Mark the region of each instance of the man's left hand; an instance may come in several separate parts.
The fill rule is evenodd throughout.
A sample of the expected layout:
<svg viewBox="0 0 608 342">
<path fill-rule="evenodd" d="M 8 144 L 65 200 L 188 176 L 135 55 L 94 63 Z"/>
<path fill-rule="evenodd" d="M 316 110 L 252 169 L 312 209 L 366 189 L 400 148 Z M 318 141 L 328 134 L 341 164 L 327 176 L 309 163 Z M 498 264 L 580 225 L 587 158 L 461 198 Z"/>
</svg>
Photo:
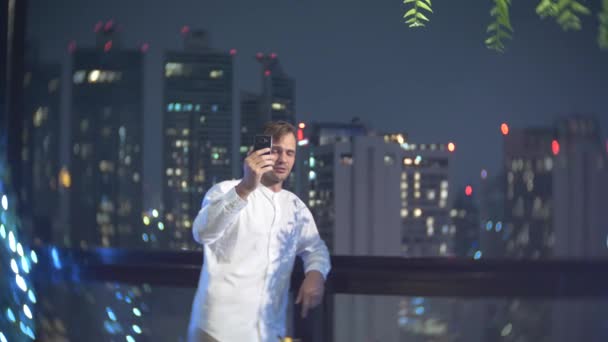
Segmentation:
<svg viewBox="0 0 608 342">
<path fill-rule="evenodd" d="M 312 309 L 321 303 L 324 292 L 324 279 L 322 275 L 319 271 L 309 271 L 306 275 L 304 280 L 300 288 L 295 304 L 301 304 L 301 314 L 303 318 L 306 318 L 308 310 Z"/>
</svg>

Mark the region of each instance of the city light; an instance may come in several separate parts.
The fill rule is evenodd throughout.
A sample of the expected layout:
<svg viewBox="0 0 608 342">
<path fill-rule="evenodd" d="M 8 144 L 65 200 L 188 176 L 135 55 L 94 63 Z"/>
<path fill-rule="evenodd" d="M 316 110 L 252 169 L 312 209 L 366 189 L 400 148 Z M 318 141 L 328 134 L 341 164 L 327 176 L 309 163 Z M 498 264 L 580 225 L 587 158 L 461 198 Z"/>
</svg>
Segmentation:
<svg viewBox="0 0 608 342">
<path fill-rule="evenodd" d="M 112 40 L 110 40 L 104 44 L 104 52 L 109 52 L 112 48 L 113 44 Z"/>
<path fill-rule="evenodd" d="M 76 51 L 77 47 L 77 45 L 75 41 L 73 40 L 68 43 L 68 52 L 70 53 L 74 53 Z"/>
<path fill-rule="evenodd" d="M 190 27 L 186 25 L 182 27 L 180 31 L 182 35 L 188 34 L 190 31 Z"/>
<path fill-rule="evenodd" d="M 473 189 L 471 185 L 467 185 L 465 189 L 465 193 L 468 197 L 472 196 L 473 190 Z"/>
<path fill-rule="evenodd" d="M 509 127 L 506 123 L 502 123 L 501 126 L 501 131 L 504 136 L 508 135 L 509 133 Z"/>
<path fill-rule="evenodd" d="M 558 141 L 557 140 L 553 140 L 552 143 L 551 148 L 552 146 L 552 151 L 553 155 L 558 155 L 560 151 L 560 146 Z"/>
<path fill-rule="evenodd" d="M 258 59 L 262 59 L 264 55 L 263 54 L 262 52 L 258 52 L 257 54 L 256 52 L 256 58 Z"/>
<path fill-rule="evenodd" d="M 479 260 L 482 256 L 482 252 L 478 250 L 474 255 L 474 259 L 477 260 Z"/>
<path fill-rule="evenodd" d="M 100 22 L 97 22 L 94 28 L 94 32 L 97 33 L 101 30 L 103 26 L 103 22 L 99 21 Z"/>
<path fill-rule="evenodd" d="M 70 188 L 71 184 L 71 177 L 70 173 L 66 167 L 65 166 L 61 168 L 59 175 L 59 181 L 60 185 L 64 188 Z"/>
<path fill-rule="evenodd" d="M 306 124 L 304 122 L 300 122 L 298 126 L 300 129 L 304 129 L 306 128 Z"/>
<path fill-rule="evenodd" d="M 143 43 L 141 46 L 140 50 L 142 53 L 146 53 L 149 49 L 150 46 L 149 43 Z"/>
<path fill-rule="evenodd" d="M 229 53 L 231 56 L 235 56 L 237 53 L 237 49 L 233 49 L 235 48 L 231 49 L 230 49 Z"/>
<path fill-rule="evenodd" d="M 447 146 L 448 147 L 448 151 L 450 152 L 454 152 L 456 148 L 455 144 L 453 142 L 449 142 Z"/>
<path fill-rule="evenodd" d="M 105 23 L 104 28 L 105 31 L 108 31 L 112 29 L 114 24 L 113 20 L 109 20 L 109 21 Z"/>
<path fill-rule="evenodd" d="M 481 177 L 482 179 L 486 179 L 488 175 L 488 173 L 486 169 L 482 169 L 481 173 Z"/>
<path fill-rule="evenodd" d="M 276 59 L 277 58 L 277 54 L 275 53 L 271 53 L 270 56 L 271 59 Z"/>
<path fill-rule="evenodd" d="M 268 77 L 268 76 L 272 75 L 271 74 L 270 70 L 265 70 L 264 72 L 264 76 Z"/>
</svg>

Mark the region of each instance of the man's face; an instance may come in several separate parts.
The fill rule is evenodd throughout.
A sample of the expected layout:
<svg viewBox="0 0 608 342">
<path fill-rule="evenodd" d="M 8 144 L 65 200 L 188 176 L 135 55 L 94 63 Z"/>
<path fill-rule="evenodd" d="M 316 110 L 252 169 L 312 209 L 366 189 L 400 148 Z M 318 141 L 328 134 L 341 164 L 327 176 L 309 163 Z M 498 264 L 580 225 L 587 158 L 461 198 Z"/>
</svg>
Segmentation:
<svg viewBox="0 0 608 342">
<path fill-rule="evenodd" d="M 273 140 L 271 155 L 275 163 L 273 169 L 265 173 L 263 177 L 275 183 L 285 181 L 289 175 L 294 165 L 296 152 L 296 140 L 294 135 L 290 133 L 284 135 L 278 140 Z"/>
</svg>

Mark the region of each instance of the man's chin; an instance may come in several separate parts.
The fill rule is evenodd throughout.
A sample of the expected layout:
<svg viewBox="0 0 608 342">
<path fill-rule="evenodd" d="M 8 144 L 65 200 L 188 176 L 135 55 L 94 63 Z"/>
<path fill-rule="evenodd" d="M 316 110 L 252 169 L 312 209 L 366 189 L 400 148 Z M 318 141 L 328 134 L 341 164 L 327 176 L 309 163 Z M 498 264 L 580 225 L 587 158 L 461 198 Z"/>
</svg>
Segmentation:
<svg viewBox="0 0 608 342">
<path fill-rule="evenodd" d="M 278 183 L 282 182 L 286 179 L 288 174 L 278 174 L 273 171 L 267 171 L 263 176 L 263 178 L 266 182 L 271 183 Z"/>
</svg>

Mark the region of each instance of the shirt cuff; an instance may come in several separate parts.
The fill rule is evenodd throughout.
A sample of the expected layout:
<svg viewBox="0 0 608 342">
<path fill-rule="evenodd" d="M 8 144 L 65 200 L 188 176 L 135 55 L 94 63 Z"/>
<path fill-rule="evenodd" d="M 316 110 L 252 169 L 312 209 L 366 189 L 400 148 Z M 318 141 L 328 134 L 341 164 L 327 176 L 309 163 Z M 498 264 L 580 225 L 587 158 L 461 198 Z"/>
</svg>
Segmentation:
<svg viewBox="0 0 608 342">
<path fill-rule="evenodd" d="M 330 270 L 330 266 L 321 264 L 322 263 L 314 263 L 305 267 L 305 274 L 309 272 L 310 271 L 316 271 L 320 272 L 324 279 L 325 280 L 327 280 L 327 277 Z"/>
<path fill-rule="evenodd" d="M 224 207 L 227 212 L 232 213 L 237 212 L 241 210 L 247 205 L 247 201 L 241 198 L 236 191 L 235 187 L 231 188 L 226 194 L 224 199 L 226 203 Z"/>
</svg>

